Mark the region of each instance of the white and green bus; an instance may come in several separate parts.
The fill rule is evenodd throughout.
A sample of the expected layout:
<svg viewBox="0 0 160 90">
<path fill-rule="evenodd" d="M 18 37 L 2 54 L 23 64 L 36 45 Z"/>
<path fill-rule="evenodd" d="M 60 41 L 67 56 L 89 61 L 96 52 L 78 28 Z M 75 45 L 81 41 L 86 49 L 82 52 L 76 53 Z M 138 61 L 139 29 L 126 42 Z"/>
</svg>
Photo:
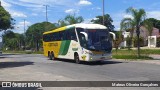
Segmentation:
<svg viewBox="0 0 160 90">
<path fill-rule="evenodd" d="M 112 49 L 112 43 L 110 37 L 109 32 L 105 26 L 97 24 L 73 24 L 75 25 L 70 25 L 46 32 L 43 33 L 43 43 L 44 55 L 50 58 L 51 59 L 59 58 L 62 59 L 68 59 L 75 60 L 76 63 L 80 63 L 80 61 L 98 61 L 111 59 L 112 55 L 111 53 Z"/>
</svg>

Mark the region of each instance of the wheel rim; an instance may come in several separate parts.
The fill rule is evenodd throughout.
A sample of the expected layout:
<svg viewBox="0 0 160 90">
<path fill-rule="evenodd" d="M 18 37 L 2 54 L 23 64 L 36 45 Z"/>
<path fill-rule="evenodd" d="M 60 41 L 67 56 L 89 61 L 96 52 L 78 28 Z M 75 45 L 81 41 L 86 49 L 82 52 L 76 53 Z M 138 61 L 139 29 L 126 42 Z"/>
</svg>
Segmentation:
<svg viewBox="0 0 160 90">
<path fill-rule="evenodd" d="M 76 54 L 75 59 L 76 63 L 80 63 L 79 58 Z"/>
<path fill-rule="evenodd" d="M 50 56 L 50 60 L 54 59 L 53 58 L 51 53 Z"/>
</svg>

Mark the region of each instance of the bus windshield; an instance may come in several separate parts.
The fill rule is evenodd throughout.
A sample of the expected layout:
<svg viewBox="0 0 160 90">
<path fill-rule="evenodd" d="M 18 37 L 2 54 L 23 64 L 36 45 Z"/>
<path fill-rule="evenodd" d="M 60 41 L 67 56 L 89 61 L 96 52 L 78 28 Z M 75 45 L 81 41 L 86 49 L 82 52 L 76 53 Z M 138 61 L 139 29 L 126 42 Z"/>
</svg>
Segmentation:
<svg viewBox="0 0 160 90">
<path fill-rule="evenodd" d="M 81 46 L 89 50 L 102 51 L 107 51 L 111 52 L 112 46 L 108 30 L 104 29 L 87 29 L 77 28 L 77 31 L 79 39 Z M 88 39 L 86 40 L 84 35 L 80 33 L 83 32 L 87 33 L 88 37 L 87 37 Z"/>
</svg>

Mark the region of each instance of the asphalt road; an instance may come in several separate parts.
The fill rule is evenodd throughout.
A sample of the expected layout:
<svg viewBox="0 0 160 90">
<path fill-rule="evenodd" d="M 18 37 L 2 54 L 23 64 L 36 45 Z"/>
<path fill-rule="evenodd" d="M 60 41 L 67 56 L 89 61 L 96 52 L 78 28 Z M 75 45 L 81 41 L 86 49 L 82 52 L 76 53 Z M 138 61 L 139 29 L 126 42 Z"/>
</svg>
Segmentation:
<svg viewBox="0 0 160 90">
<path fill-rule="evenodd" d="M 0 81 L 160 81 L 160 65 L 138 62 L 132 62 L 120 60 L 119 61 L 115 60 L 104 61 L 101 63 L 88 63 L 84 62 L 81 64 L 76 64 L 72 61 L 66 60 L 58 60 L 52 61 L 42 55 L 30 55 L 32 54 L 24 55 L 15 55 L 9 54 L 11 55 L 4 55 L 0 56 Z M 96 89 L 105 90 L 115 90 L 115 88 L 81 88 L 79 89 L 90 90 L 98 90 Z M 135 89 L 152 90 L 159 90 L 160 88 L 137 88 Z M 119 88 L 119 90 L 126 90 L 130 89 L 133 90 L 136 88 Z M 68 90 L 73 89 L 78 89 L 80 88 L 63 88 Z M 49 90 L 54 90 L 49 88 L 44 88 L 42 89 Z M 3 89 L 1 90 L 5 90 L 7 89 Z"/>
</svg>

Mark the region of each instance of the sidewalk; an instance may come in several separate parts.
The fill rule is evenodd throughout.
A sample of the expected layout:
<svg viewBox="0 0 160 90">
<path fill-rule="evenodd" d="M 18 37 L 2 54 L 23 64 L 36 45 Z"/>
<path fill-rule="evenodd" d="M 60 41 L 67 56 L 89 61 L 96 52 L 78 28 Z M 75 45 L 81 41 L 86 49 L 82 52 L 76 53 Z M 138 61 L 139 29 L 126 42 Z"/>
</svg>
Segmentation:
<svg viewBox="0 0 160 90">
<path fill-rule="evenodd" d="M 160 60 L 160 55 L 156 55 L 152 54 L 154 55 L 148 55 L 151 57 L 155 60 Z"/>
</svg>

